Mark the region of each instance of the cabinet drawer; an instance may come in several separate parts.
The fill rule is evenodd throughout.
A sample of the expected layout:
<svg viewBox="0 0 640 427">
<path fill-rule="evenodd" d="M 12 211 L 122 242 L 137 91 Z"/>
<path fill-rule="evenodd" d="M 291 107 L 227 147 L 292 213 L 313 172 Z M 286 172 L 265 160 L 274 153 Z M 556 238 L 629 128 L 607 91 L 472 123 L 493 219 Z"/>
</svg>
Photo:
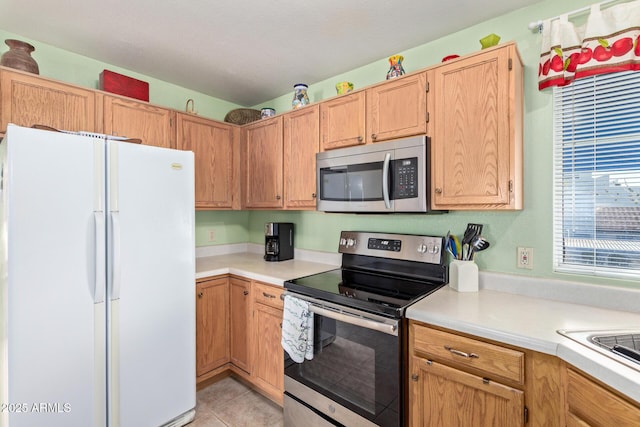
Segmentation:
<svg viewBox="0 0 640 427">
<path fill-rule="evenodd" d="M 274 286 L 262 283 L 254 282 L 254 301 L 271 306 L 276 308 L 283 309 L 283 302 L 280 297 L 283 291 L 283 287 Z"/>
<path fill-rule="evenodd" d="M 414 350 L 425 353 L 443 361 L 449 361 L 459 365 L 471 367 L 492 378 L 497 377 L 514 381 L 520 384 L 524 384 L 524 372 L 525 366 L 524 353 L 522 352 L 487 343 L 482 341 L 457 335 L 423 326 L 412 324 L 412 337 Z"/>
</svg>

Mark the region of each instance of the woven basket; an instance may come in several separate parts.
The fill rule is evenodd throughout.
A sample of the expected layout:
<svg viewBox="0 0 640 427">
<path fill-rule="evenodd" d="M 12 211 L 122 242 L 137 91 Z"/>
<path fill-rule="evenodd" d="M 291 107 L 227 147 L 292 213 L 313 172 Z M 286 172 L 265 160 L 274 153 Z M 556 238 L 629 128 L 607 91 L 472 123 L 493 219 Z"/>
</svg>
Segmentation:
<svg viewBox="0 0 640 427">
<path fill-rule="evenodd" d="M 249 123 L 261 119 L 261 111 L 253 109 L 245 108 L 238 108 L 240 109 L 235 109 L 228 112 L 224 119 L 225 122 L 227 122 L 240 125 Z"/>
</svg>

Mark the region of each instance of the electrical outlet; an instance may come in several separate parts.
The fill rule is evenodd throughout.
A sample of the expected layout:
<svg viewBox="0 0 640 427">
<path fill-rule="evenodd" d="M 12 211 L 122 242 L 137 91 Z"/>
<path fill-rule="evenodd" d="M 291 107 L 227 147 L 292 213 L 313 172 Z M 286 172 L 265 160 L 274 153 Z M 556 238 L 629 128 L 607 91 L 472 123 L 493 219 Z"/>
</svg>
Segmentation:
<svg viewBox="0 0 640 427">
<path fill-rule="evenodd" d="M 216 238 L 216 234 L 214 229 L 210 229 L 208 232 L 208 241 L 211 242 L 215 242 Z"/>
<path fill-rule="evenodd" d="M 523 269 L 533 269 L 533 248 L 521 247 L 517 247 L 517 267 Z"/>
</svg>

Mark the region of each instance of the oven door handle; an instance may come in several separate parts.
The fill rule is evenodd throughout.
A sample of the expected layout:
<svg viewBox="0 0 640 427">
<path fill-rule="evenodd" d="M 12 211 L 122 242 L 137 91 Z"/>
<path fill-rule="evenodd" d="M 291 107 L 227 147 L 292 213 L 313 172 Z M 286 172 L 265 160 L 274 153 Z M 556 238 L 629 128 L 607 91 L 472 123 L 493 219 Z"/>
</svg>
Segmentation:
<svg viewBox="0 0 640 427">
<path fill-rule="evenodd" d="M 385 333 L 394 336 L 398 336 L 398 322 L 394 321 L 391 323 L 384 323 L 379 321 L 366 318 L 367 317 L 358 316 L 325 308 L 309 303 L 309 311 L 319 315 L 346 323 Z"/>
</svg>

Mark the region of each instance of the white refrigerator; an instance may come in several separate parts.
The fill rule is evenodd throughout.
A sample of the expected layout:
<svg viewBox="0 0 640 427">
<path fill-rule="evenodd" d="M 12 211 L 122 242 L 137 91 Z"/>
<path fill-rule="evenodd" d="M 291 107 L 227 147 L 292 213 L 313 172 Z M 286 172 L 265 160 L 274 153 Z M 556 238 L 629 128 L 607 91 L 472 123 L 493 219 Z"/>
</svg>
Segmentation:
<svg viewBox="0 0 640 427">
<path fill-rule="evenodd" d="M 195 411 L 195 270 L 193 153 L 128 143 L 93 134 L 72 134 L 32 129 L 10 125 L 0 146 L 0 284 L 0 427 L 108 427 L 181 426 L 193 419 Z"/>
</svg>

